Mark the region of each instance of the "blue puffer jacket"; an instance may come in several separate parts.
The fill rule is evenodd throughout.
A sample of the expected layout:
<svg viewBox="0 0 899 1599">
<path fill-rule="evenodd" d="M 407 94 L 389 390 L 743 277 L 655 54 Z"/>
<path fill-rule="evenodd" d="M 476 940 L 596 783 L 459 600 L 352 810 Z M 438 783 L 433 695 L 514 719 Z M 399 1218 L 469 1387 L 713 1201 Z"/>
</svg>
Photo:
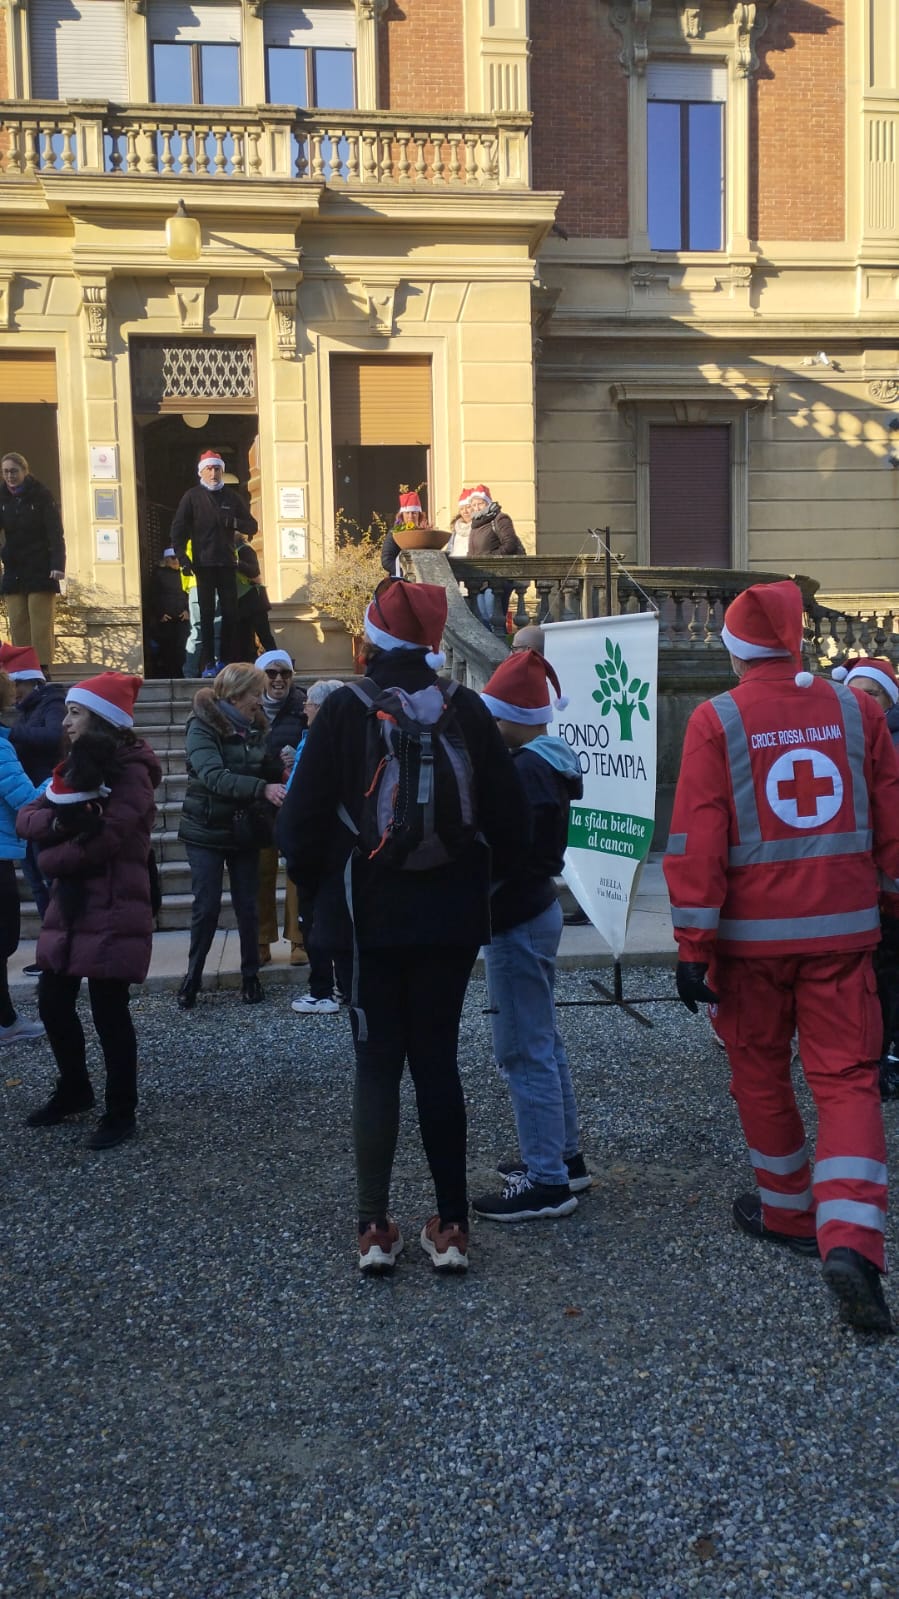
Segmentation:
<svg viewBox="0 0 899 1599">
<path fill-rule="evenodd" d="M 16 817 L 19 809 L 37 797 L 41 791 L 41 787 L 36 787 L 26 775 L 10 741 L 8 728 L 0 725 L 0 859 L 22 859 L 25 853 L 25 841 L 18 837 L 16 831 Z"/>
</svg>

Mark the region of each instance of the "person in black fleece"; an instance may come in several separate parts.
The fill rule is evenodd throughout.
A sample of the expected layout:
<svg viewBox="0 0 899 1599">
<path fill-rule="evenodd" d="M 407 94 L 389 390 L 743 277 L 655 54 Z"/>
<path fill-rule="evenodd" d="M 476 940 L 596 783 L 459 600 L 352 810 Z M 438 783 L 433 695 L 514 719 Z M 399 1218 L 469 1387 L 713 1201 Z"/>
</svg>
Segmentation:
<svg viewBox="0 0 899 1599">
<path fill-rule="evenodd" d="M 257 532 L 257 523 L 240 497 L 224 484 L 224 461 L 214 450 L 206 450 L 198 463 L 199 484 L 185 493 L 177 507 L 171 527 L 171 540 L 184 575 L 195 576 L 201 628 L 201 669 L 205 675 L 216 676 L 214 627 L 217 593 L 222 622 L 221 649 L 224 665 L 241 659 L 236 652 L 238 643 L 237 575 L 235 534 L 239 531 L 247 535 Z M 186 554 L 188 541 L 191 546 L 191 555 Z"/>
<path fill-rule="evenodd" d="M 364 1271 L 391 1270 L 404 1243 L 389 1213 L 389 1187 L 399 1125 L 400 1082 L 407 1059 L 415 1088 L 422 1139 L 435 1186 L 438 1213 L 423 1226 L 419 1240 L 437 1269 L 464 1270 L 468 1263 L 468 1203 L 466 1177 L 466 1112 L 457 1066 L 458 1033 L 465 992 L 478 948 L 490 938 L 489 894 L 491 868 L 502 879 L 521 869 L 527 845 L 527 813 L 521 785 L 488 711 L 474 692 L 458 686 L 452 696 L 456 728 L 464 740 L 473 773 L 477 833 L 449 863 L 426 871 L 401 870 L 364 857 L 355 847 L 370 779 L 368 748 L 369 710 L 349 685 L 326 698 L 309 732 L 302 757 L 302 780 L 291 785 L 278 823 L 279 842 L 305 918 L 311 905 L 314 941 L 335 956 L 340 987 L 348 993 L 356 978 L 358 1008 L 352 1015 L 356 1063 L 353 1116 L 358 1192 L 359 1266 Z M 378 689 L 397 687 L 410 697 L 438 683 L 434 667 L 444 661 L 436 651 L 447 615 L 446 591 L 436 586 L 387 579 L 366 612 L 365 634 L 372 651 L 365 674 Z M 344 876 L 349 864 L 357 952 L 353 971 L 353 930 L 348 911 Z"/>
<path fill-rule="evenodd" d="M 0 648 L 0 668 L 5 669 L 16 689 L 16 716 L 10 731 L 10 741 L 28 778 L 37 786 L 49 779 L 62 751 L 66 691 L 63 685 L 47 682 L 33 648 L 2 644 Z M 50 888 L 39 868 L 33 844 L 29 840 L 21 866 L 42 922 L 49 904 Z M 24 975 L 37 976 L 40 968 L 33 964 L 24 969 Z"/>
<path fill-rule="evenodd" d="M 563 868 L 571 800 L 582 797 L 583 787 L 578 759 L 562 740 L 548 735 L 547 726 L 553 715 L 548 682 L 562 695 L 555 671 L 542 655 L 532 650 L 511 654 L 495 671 L 481 695 L 512 755 L 529 801 L 532 835 L 526 870 L 498 886 L 493 899 L 493 941 L 485 954 L 495 1056 L 510 1093 L 519 1140 L 520 1159 L 498 1166 L 506 1181 L 502 1191 L 474 1199 L 474 1213 L 499 1222 L 516 1222 L 568 1215 L 578 1204 L 572 1189 L 588 1188 L 591 1180 L 581 1152 L 577 1109 L 566 1051 L 558 1030 L 554 998 L 555 962 L 564 921 L 553 881 Z M 567 702 L 560 696 L 555 703 L 560 710 Z"/>
</svg>

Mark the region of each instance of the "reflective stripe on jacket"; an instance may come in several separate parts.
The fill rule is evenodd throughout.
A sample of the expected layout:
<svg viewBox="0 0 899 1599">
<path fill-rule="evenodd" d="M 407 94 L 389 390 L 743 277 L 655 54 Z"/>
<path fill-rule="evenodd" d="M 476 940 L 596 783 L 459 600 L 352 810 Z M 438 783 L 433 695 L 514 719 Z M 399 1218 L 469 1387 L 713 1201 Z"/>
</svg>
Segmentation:
<svg viewBox="0 0 899 1599">
<path fill-rule="evenodd" d="M 871 947 L 879 941 L 879 870 L 894 881 L 899 865 L 899 765 L 882 712 L 866 697 L 819 677 L 809 689 L 795 686 L 795 662 L 774 660 L 754 663 L 736 688 L 699 707 L 689 720 L 664 867 L 678 942 L 684 959 L 708 959 L 715 946 L 728 954 L 751 956 Z"/>
</svg>

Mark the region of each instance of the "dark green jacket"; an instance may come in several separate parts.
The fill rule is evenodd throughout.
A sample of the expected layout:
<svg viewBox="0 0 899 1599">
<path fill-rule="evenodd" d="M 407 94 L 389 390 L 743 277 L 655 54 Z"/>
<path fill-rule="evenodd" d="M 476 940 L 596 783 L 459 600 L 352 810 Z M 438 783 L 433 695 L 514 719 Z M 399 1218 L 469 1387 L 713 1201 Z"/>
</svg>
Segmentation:
<svg viewBox="0 0 899 1599">
<path fill-rule="evenodd" d="M 232 824 L 235 811 L 263 798 L 265 785 L 282 779 L 281 762 L 267 752 L 268 723 L 263 713 L 258 711 L 254 727 L 243 737 L 221 711 L 211 688 L 201 688 L 195 696 L 192 713 L 187 723 L 186 746 L 188 781 L 178 834 L 183 842 L 226 851 L 235 847 Z"/>
</svg>

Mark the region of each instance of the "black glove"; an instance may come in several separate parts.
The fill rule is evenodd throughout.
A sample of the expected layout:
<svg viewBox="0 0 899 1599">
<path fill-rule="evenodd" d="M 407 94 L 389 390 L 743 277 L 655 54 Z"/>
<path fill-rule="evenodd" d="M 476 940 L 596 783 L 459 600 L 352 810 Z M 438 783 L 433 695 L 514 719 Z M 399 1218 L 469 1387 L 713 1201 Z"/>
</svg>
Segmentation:
<svg viewBox="0 0 899 1599">
<path fill-rule="evenodd" d="M 194 569 L 190 560 L 186 556 L 179 558 L 181 572 L 184 576 L 191 577 L 194 575 Z"/>
<path fill-rule="evenodd" d="M 705 980 L 708 969 L 708 963 L 688 961 L 678 961 L 676 969 L 676 985 L 679 998 L 689 1011 L 694 1014 L 698 1013 L 698 1002 L 702 1001 L 714 1004 L 718 1002 L 718 996 L 709 989 Z"/>
</svg>

